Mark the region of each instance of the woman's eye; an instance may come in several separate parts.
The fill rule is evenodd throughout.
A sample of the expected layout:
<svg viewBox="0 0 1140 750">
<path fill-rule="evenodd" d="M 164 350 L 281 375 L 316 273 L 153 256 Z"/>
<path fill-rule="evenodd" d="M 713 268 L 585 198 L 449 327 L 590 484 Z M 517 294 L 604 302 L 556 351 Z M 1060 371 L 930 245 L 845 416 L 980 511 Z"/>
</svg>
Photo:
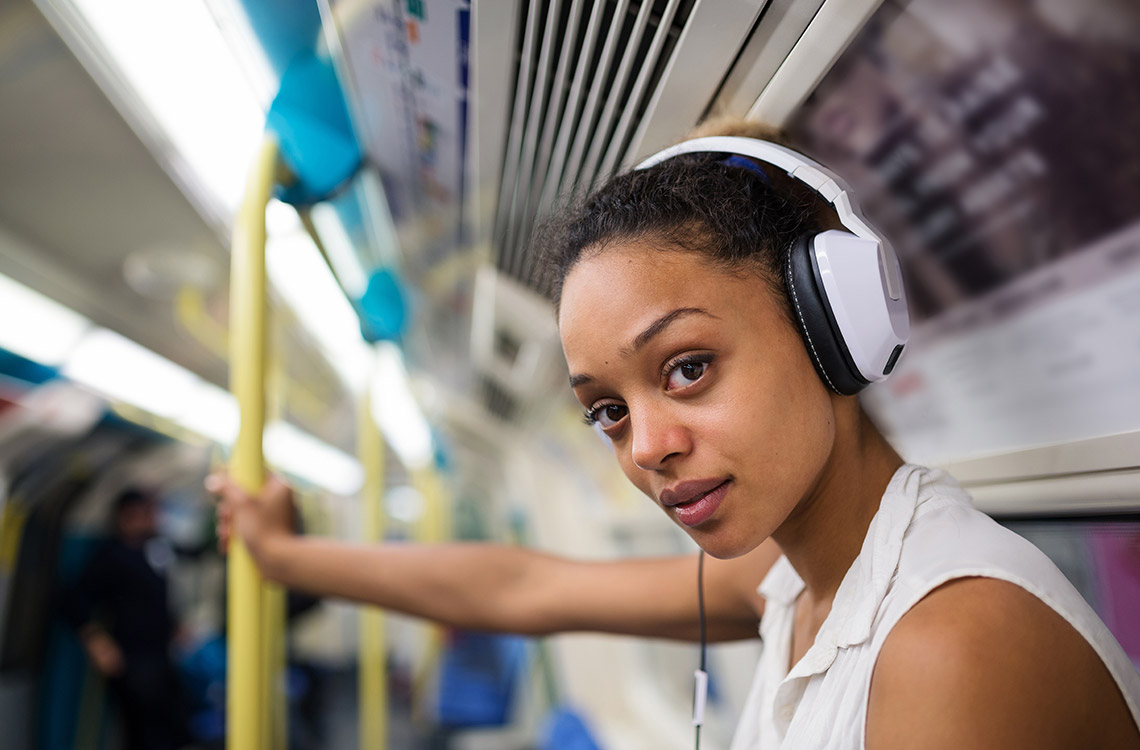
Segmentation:
<svg viewBox="0 0 1140 750">
<path fill-rule="evenodd" d="M 588 423 L 600 425 L 604 430 L 614 426 L 624 418 L 628 412 L 628 407 L 620 404 L 605 404 L 591 409 L 586 415 L 586 419 Z"/>
<path fill-rule="evenodd" d="M 710 365 L 708 361 L 687 360 L 673 366 L 668 372 L 666 386 L 666 390 L 674 390 L 684 388 L 698 381 L 705 373 Z"/>
</svg>

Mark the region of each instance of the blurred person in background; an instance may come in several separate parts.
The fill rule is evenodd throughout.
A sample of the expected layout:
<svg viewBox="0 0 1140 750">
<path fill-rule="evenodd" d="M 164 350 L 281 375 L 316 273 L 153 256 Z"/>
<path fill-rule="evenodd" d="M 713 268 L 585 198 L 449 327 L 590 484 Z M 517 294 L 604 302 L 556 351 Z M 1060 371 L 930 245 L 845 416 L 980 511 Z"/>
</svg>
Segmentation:
<svg viewBox="0 0 1140 750">
<path fill-rule="evenodd" d="M 174 556 L 170 547 L 157 538 L 156 505 L 153 496 L 134 488 L 127 488 L 115 499 L 111 534 L 96 551 L 87 567 L 67 593 L 62 614 L 75 627 L 92 665 L 106 677 L 119 704 L 126 750 L 173 750 L 187 743 L 187 706 L 171 657 L 171 649 L 179 635 L 179 626 L 168 605 L 167 571 Z"/>
</svg>

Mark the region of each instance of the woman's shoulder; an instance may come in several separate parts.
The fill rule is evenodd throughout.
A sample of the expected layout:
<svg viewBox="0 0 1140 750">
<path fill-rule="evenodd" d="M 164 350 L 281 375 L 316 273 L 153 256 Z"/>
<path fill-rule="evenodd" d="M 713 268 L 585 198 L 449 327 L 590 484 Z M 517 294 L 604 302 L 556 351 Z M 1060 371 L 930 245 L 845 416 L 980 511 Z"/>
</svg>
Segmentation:
<svg viewBox="0 0 1140 750">
<path fill-rule="evenodd" d="M 867 748 L 922 747 L 1140 747 L 1140 735 L 1116 681 L 1091 645 L 1067 620 L 1026 589 L 1004 580 L 975 577 L 956 579 L 941 585 L 906 612 L 887 637 L 876 661 L 868 704 Z"/>
<path fill-rule="evenodd" d="M 1071 732 L 1101 732 L 1109 705 L 1119 709 L 1118 731 L 1132 731 L 1113 747 L 1131 747 L 1140 742 L 1132 715 L 1140 716 L 1140 680 L 1127 657 L 1086 602 L 1042 551 L 975 508 L 967 493 L 946 473 L 911 466 L 904 482 L 897 483 L 895 490 L 914 499 L 904 502 L 884 496 L 884 501 L 912 510 L 898 552 L 897 564 L 876 621 L 876 654 L 868 704 L 867 747 L 942 746 L 933 740 L 915 743 L 915 732 L 935 731 L 948 738 L 945 747 L 1096 747 Z"/>
<path fill-rule="evenodd" d="M 1046 581 L 1051 585 L 1065 585 L 1063 576 L 1050 559 L 1030 542 L 1003 526 L 975 507 L 969 494 L 947 472 L 912 466 L 914 479 L 913 514 L 909 521 L 900 545 L 899 584 L 920 586 L 961 575 L 984 575 L 991 573 L 1000 578 L 1023 578 L 1027 581 Z"/>
</svg>

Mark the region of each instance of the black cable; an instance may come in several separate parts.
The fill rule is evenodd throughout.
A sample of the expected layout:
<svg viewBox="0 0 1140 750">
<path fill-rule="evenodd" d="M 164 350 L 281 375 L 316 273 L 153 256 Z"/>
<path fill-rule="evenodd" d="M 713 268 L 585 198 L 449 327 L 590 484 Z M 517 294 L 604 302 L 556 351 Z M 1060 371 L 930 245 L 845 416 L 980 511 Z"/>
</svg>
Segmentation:
<svg viewBox="0 0 1140 750">
<path fill-rule="evenodd" d="M 700 667 L 701 671 L 706 671 L 707 657 L 707 645 L 706 622 L 703 591 L 703 571 L 705 554 L 702 549 L 699 554 L 698 569 L 698 597 L 699 619 L 700 657 Z"/>
<path fill-rule="evenodd" d="M 707 645 L 706 622 L 703 591 L 703 573 L 705 554 L 701 549 L 698 560 L 698 600 L 700 649 L 699 658 L 699 668 L 701 672 L 706 672 L 707 656 Z M 701 724 L 696 724 L 695 729 L 695 750 L 700 750 L 700 738 Z"/>
</svg>

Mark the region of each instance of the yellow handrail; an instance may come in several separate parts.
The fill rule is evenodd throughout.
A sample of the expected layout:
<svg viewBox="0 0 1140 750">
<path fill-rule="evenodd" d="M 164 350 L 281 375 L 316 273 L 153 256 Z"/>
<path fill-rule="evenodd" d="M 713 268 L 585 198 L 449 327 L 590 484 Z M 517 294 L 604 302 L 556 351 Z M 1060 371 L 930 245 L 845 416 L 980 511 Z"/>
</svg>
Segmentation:
<svg viewBox="0 0 1140 750">
<path fill-rule="evenodd" d="M 262 683 L 264 690 L 262 719 L 265 745 L 273 750 L 285 750 L 288 745 L 287 700 L 284 677 L 287 667 L 287 648 L 286 637 L 287 617 L 286 590 L 278 585 L 263 580 L 261 588 L 262 592 L 261 642 L 262 646 Z M 283 421 L 289 394 L 285 355 L 285 317 L 275 314 L 273 308 L 269 307 L 272 328 L 268 336 L 267 372 L 264 387 L 267 403 L 266 416 L 271 422 Z"/>
<path fill-rule="evenodd" d="M 360 611 L 359 668 L 359 729 L 361 750 L 386 750 L 388 743 L 388 703 L 386 673 L 386 636 L 383 612 L 377 607 L 362 607 Z M 379 543 L 384 540 L 384 523 L 383 500 L 385 484 L 385 447 L 378 427 L 373 419 L 369 392 L 366 388 L 360 402 L 358 421 L 358 453 L 365 472 L 364 486 L 361 491 L 365 541 Z"/>
<path fill-rule="evenodd" d="M 450 506 L 441 477 L 433 466 L 415 469 L 412 473 L 412 484 L 420 493 L 424 502 L 424 513 L 415 525 L 414 536 L 417 542 L 429 544 L 439 543 L 451 537 Z M 423 699 L 431 677 L 439 667 L 445 641 L 446 630 L 443 626 L 427 623 L 425 627 L 427 635 L 423 658 L 413 679 L 413 693 Z M 427 701 L 420 700 L 416 711 L 422 714 Z"/>
<path fill-rule="evenodd" d="M 238 485 L 250 492 L 259 490 L 265 480 L 262 444 L 265 419 L 265 396 L 267 292 L 265 261 L 266 230 L 265 214 L 275 181 L 279 150 L 275 139 L 266 135 L 250 174 L 233 235 L 231 283 L 231 389 L 240 407 L 240 430 L 233 449 L 230 471 Z M 269 707 L 267 699 L 267 666 L 261 645 L 264 612 L 261 578 L 243 542 L 234 538 L 229 552 L 228 594 L 227 750 L 265 750 L 268 746 Z"/>
</svg>

